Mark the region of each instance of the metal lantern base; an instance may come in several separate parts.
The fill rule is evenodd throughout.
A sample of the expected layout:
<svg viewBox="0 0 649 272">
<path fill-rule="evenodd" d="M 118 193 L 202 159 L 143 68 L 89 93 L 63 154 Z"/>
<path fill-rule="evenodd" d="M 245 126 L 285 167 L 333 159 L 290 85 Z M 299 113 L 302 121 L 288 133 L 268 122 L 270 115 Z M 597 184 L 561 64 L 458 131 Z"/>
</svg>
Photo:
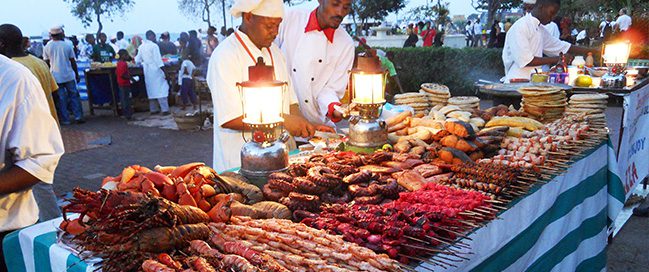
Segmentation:
<svg viewBox="0 0 649 272">
<path fill-rule="evenodd" d="M 388 135 L 387 128 L 384 121 L 379 119 L 361 119 L 354 123 L 350 122 L 349 133 L 349 144 L 354 146 L 366 148 L 379 148 L 388 142 L 387 133 Z"/>
<path fill-rule="evenodd" d="M 623 74 L 614 74 L 608 73 L 601 77 L 601 87 L 606 88 L 622 88 L 626 87 L 626 76 Z"/>
<path fill-rule="evenodd" d="M 289 156 L 288 146 L 283 142 L 278 140 L 273 142 L 267 143 L 248 142 L 242 147 L 241 154 L 241 166 L 240 173 L 246 177 L 252 179 L 265 178 L 272 173 L 277 172 L 284 171 L 288 168 Z"/>
</svg>

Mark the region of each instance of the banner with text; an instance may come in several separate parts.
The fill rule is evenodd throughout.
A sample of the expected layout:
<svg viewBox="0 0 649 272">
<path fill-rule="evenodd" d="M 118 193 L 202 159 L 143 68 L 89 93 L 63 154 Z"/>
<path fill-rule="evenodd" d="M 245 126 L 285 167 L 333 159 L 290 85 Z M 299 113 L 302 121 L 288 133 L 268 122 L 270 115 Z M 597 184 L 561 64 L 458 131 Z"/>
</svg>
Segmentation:
<svg viewBox="0 0 649 272">
<path fill-rule="evenodd" d="M 623 121 L 624 123 L 624 129 L 618 155 L 618 166 L 620 178 L 623 184 L 626 197 L 628 199 L 636 187 L 649 174 L 649 141 L 646 139 L 649 138 L 649 85 L 624 97 L 624 103 L 625 113 Z"/>
</svg>

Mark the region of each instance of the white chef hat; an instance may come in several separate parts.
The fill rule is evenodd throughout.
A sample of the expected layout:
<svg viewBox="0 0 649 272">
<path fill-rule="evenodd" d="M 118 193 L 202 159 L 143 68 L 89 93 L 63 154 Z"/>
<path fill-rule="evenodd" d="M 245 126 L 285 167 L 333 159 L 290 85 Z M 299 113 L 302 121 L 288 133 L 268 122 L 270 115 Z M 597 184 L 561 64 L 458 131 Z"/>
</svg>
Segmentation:
<svg viewBox="0 0 649 272">
<path fill-rule="evenodd" d="M 536 4 L 536 0 L 523 0 L 524 5 L 525 4 L 529 4 L 533 5 Z"/>
<path fill-rule="evenodd" d="M 251 13 L 260 16 L 278 18 L 283 18 L 284 12 L 284 6 L 282 0 L 237 0 L 234 4 L 231 9 L 231 14 L 235 17 L 241 17 L 243 13 Z"/>
</svg>

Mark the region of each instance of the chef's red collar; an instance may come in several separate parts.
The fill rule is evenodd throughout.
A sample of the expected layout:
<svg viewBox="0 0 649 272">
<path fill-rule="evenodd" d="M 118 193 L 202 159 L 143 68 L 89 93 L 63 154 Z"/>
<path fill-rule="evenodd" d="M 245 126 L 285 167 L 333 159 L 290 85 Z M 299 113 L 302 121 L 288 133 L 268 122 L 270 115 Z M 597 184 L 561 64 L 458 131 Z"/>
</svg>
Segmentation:
<svg viewBox="0 0 649 272">
<path fill-rule="evenodd" d="M 316 16 L 317 8 L 311 12 L 310 16 L 305 29 L 305 33 L 312 31 L 322 31 L 327 38 L 330 43 L 333 43 L 334 39 L 334 34 L 336 30 L 336 29 L 332 28 L 328 28 L 322 29 L 319 24 L 317 20 L 317 14 Z"/>
</svg>

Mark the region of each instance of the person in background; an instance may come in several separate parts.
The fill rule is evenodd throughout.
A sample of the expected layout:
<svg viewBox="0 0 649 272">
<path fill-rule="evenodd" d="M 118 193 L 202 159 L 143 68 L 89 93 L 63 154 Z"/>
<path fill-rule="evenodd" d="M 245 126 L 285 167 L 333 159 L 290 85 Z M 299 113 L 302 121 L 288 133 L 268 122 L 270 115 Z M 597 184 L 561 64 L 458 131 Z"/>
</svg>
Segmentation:
<svg viewBox="0 0 649 272">
<path fill-rule="evenodd" d="M 178 51 L 180 55 L 181 58 L 183 59 L 187 58 L 188 54 L 188 52 L 187 46 L 189 39 L 189 35 L 185 32 L 181 32 L 179 37 L 178 40 L 179 46 Z"/>
<path fill-rule="evenodd" d="M 169 86 L 165 78 L 165 74 L 163 70 L 164 64 L 161 56 L 159 46 L 155 43 L 156 37 L 154 32 L 149 29 L 146 33 L 146 39 L 142 45 L 138 48 L 138 53 L 135 58 L 136 63 L 142 64 L 143 68 L 146 89 L 149 101 L 150 111 L 151 114 L 157 114 L 162 112 L 163 115 L 170 115 L 167 97 L 169 93 Z"/>
<path fill-rule="evenodd" d="M 117 45 L 118 50 L 115 51 L 117 52 L 123 49 L 127 49 L 128 45 L 129 47 L 129 42 L 124 38 L 124 34 L 122 31 L 118 31 L 116 34 L 116 39 L 118 40 L 114 43 Z"/>
<path fill-rule="evenodd" d="M 99 33 L 98 35 L 99 43 L 93 46 L 92 60 L 96 62 L 111 62 L 115 57 L 115 51 L 112 46 L 106 43 L 107 37 L 105 33 Z"/>
<path fill-rule="evenodd" d="M 232 35 L 235 31 L 233 28 L 228 28 L 227 32 L 227 36 L 228 36 Z"/>
<path fill-rule="evenodd" d="M 84 42 L 81 43 L 80 50 L 79 58 L 82 59 L 86 60 L 87 59 L 91 59 L 93 54 L 93 48 L 95 44 L 95 39 L 93 34 L 89 33 L 85 35 Z"/>
<path fill-rule="evenodd" d="M 572 23 L 571 19 L 567 17 L 562 17 L 564 18 L 560 18 L 560 22 L 558 25 L 560 26 L 560 30 L 561 36 L 560 34 L 560 39 L 567 42 L 571 44 L 575 44 L 575 36 L 579 33 L 574 33 L 574 36 L 571 27 Z"/>
<path fill-rule="evenodd" d="M 80 43 L 76 35 L 72 35 L 68 40 L 72 43 L 75 55 L 75 56 L 79 56 L 80 52 L 79 47 L 79 43 Z"/>
<path fill-rule="evenodd" d="M 473 47 L 473 30 L 472 21 L 468 20 L 465 27 L 466 47 Z"/>
<path fill-rule="evenodd" d="M 616 19 L 615 24 L 615 30 L 618 32 L 627 32 L 632 24 L 632 18 L 626 13 L 628 12 L 626 8 L 622 8 L 621 10 L 620 8 L 618 15 L 620 16 Z"/>
<path fill-rule="evenodd" d="M 71 122 L 68 110 L 70 108 L 73 113 L 75 123 L 84 123 L 83 116 L 83 111 L 79 93 L 76 85 L 80 78 L 78 73 L 77 64 L 71 43 L 64 42 L 63 29 L 59 26 L 50 29 L 50 35 L 52 40 L 45 46 L 43 56 L 46 63 L 50 66 L 50 70 L 56 80 L 58 87 L 58 97 L 59 102 L 57 107 L 59 119 L 63 125 L 69 125 Z"/>
<path fill-rule="evenodd" d="M 587 31 L 588 30 L 584 29 L 580 31 L 576 37 L 576 43 L 583 46 L 588 46 L 590 43 L 590 39 L 588 36 Z"/>
<path fill-rule="evenodd" d="M 228 35 L 227 30 L 225 26 L 223 26 L 217 36 L 218 42 L 221 43 L 227 36 Z"/>
<path fill-rule="evenodd" d="M 473 25 L 473 38 L 474 40 L 473 47 L 482 47 L 483 45 L 483 39 L 482 26 L 480 20 L 481 19 L 476 19 L 475 23 Z"/>
<path fill-rule="evenodd" d="M 494 48 L 497 43 L 497 38 L 500 33 L 500 29 L 499 20 L 495 19 L 491 27 L 489 34 L 489 38 L 487 46 L 489 48 Z"/>
<path fill-rule="evenodd" d="M 22 39 L 22 48 L 25 54 L 29 54 L 32 55 L 32 54 L 29 50 L 31 46 L 31 41 L 29 37 L 25 36 L 23 36 Z"/>
<path fill-rule="evenodd" d="M 442 47 L 444 43 L 444 40 L 445 32 L 442 28 L 442 30 L 438 31 L 435 36 L 433 43 L 433 46 L 436 47 Z"/>
<path fill-rule="evenodd" d="M 408 37 L 404 43 L 403 47 L 405 48 L 410 47 L 416 47 L 416 43 L 417 43 L 419 39 L 417 34 L 415 32 L 414 26 L 412 23 L 407 26 L 406 34 L 407 32 Z"/>
<path fill-rule="evenodd" d="M 119 59 L 116 66 L 116 75 L 119 92 L 122 114 L 127 120 L 131 120 L 132 118 L 133 111 L 131 107 L 131 78 L 128 66 L 128 62 L 132 61 L 131 57 L 126 49 L 122 49 L 118 51 Z"/>
<path fill-rule="evenodd" d="M 138 51 L 138 49 L 142 43 L 142 39 L 140 36 L 136 35 L 135 35 L 131 37 L 131 41 L 129 47 L 128 45 L 127 50 L 130 56 L 133 57 L 137 55 Z"/>
<path fill-rule="evenodd" d="M 215 35 L 216 31 L 216 27 L 210 26 L 207 31 L 207 46 L 206 50 L 207 56 L 208 59 L 211 55 L 214 49 L 218 46 L 219 42 L 218 38 Z"/>
<path fill-rule="evenodd" d="M 187 56 L 196 66 L 200 66 L 203 62 L 203 58 L 202 43 L 200 39 L 199 39 L 197 35 L 198 35 L 197 31 L 194 30 L 190 30 L 189 32 L 188 30 L 189 36 L 187 47 Z"/>
<path fill-rule="evenodd" d="M 557 14 L 560 8 L 560 0 L 538 0 L 533 10 L 514 23 L 512 27 L 506 36 L 505 45 L 502 53 L 502 57 L 505 68 L 505 82 L 508 83 L 513 79 L 524 79 L 529 80 L 532 73 L 543 65 L 553 65 L 561 61 L 560 53 L 567 54 L 567 53 L 585 55 L 593 50 L 577 46 L 573 46 L 569 43 L 551 36 L 541 25 L 549 23 L 553 17 Z M 572 60 L 570 55 L 565 56 L 569 64 Z M 545 58 L 544 54 L 550 56 Z"/>
<path fill-rule="evenodd" d="M 109 43 L 108 43 L 112 48 L 114 52 L 118 52 L 119 50 L 119 48 L 117 44 L 116 45 L 117 41 L 117 40 L 116 36 L 111 36 Z"/>
<path fill-rule="evenodd" d="M 607 14 L 604 21 L 601 22 L 599 26 L 600 32 L 600 38 L 603 42 L 607 42 L 610 39 L 613 32 L 614 28 L 613 29 L 614 24 L 612 21 L 612 16 L 609 14 Z"/>
<path fill-rule="evenodd" d="M 194 87 L 193 74 L 196 67 L 189 59 L 183 59 L 179 72 L 178 79 L 178 83 L 180 87 L 180 92 L 182 103 L 181 110 L 185 110 L 187 106 L 191 103 L 195 111 L 197 108 L 197 97 L 194 91 Z"/>
<path fill-rule="evenodd" d="M 386 99 L 390 101 L 394 95 L 398 93 L 403 95 L 404 91 L 400 82 L 397 71 L 393 62 L 394 58 L 394 52 L 389 51 L 382 54 L 378 54 L 380 59 L 382 68 L 385 70 L 389 77 L 386 86 Z"/>
<path fill-rule="evenodd" d="M 505 23 L 504 26 L 504 33 L 508 32 L 512 25 L 511 19 L 509 18 L 507 18 Z"/>
<path fill-rule="evenodd" d="M 39 218 L 39 208 L 32 189 L 34 185 L 41 183 L 52 184 L 56 168 L 60 158 L 64 152 L 64 148 L 59 129 L 55 121 L 52 117 L 43 91 L 38 81 L 30 71 L 22 65 L 4 56 L 0 56 L 0 112 L 0 157 L 3 161 L 0 165 L 0 220 L 0 241 L 10 232 L 36 223 Z M 0 244 L 0 271 L 7 271 L 3 250 Z M 58 42 L 63 42 L 61 38 L 54 42 L 56 47 L 60 46 Z M 13 247 L 6 250 L 18 250 Z M 68 48 L 71 53 L 73 48 Z"/>
<path fill-rule="evenodd" d="M 436 34 L 436 30 L 434 26 L 432 26 L 430 21 L 427 21 L 424 29 L 420 34 L 422 38 L 423 42 L 423 47 L 432 47 L 434 38 Z"/>
<path fill-rule="evenodd" d="M 42 54 L 44 45 L 43 42 L 36 41 L 32 41 L 30 45 L 29 52 L 36 57 L 42 59 Z"/>
<path fill-rule="evenodd" d="M 173 42 L 170 41 L 170 36 L 169 32 L 163 32 L 160 36 L 160 42 L 158 42 L 158 45 L 160 49 L 160 53 L 162 56 L 169 55 L 174 55 L 178 54 L 178 50 L 176 46 Z"/>
<path fill-rule="evenodd" d="M 1 54 L 23 65 L 35 76 L 38 81 L 47 101 L 49 112 L 53 119 L 58 123 L 56 109 L 52 97 L 56 92 L 58 86 L 47 65 L 44 61 L 31 55 L 25 53 L 21 30 L 17 27 L 9 24 L 0 25 L 0 54 Z M 56 196 L 51 183 L 43 182 L 39 182 L 32 187 L 35 199 L 39 209 L 39 221 L 44 222 L 61 216 L 61 212 L 57 205 Z"/>
</svg>

